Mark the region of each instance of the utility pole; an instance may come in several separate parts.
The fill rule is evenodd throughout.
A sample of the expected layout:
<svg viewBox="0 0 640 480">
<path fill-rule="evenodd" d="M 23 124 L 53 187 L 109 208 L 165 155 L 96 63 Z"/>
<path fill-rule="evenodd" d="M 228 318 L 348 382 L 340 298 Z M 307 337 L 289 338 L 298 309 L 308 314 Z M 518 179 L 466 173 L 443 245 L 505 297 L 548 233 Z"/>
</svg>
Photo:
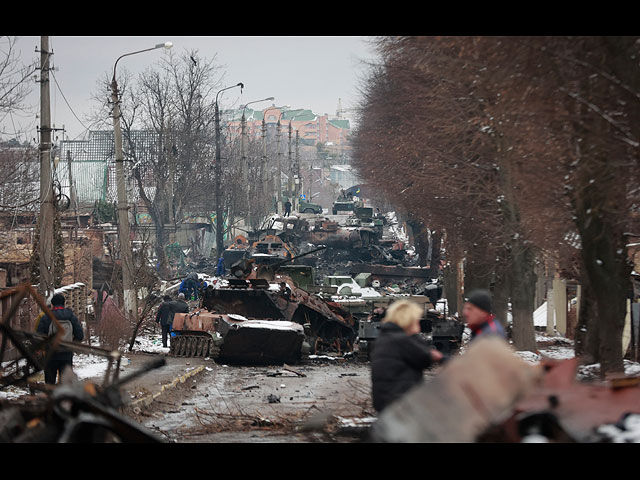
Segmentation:
<svg viewBox="0 0 640 480">
<path fill-rule="evenodd" d="M 224 230 L 221 188 L 221 177 L 222 173 L 221 164 L 220 126 L 219 109 L 218 104 L 216 100 L 215 107 L 215 119 L 216 141 L 215 183 L 216 216 L 216 241 L 217 259 L 222 256 L 224 248 L 224 235 L 223 228 Z"/>
<path fill-rule="evenodd" d="M 296 130 L 295 156 L 295 169 L 294 167 L 295 175 L 294 173 L 295 190 L 293 206 L 294 211 L 299 211 L 299 198 L 301 190 L 300 168 L 299 159 L 299 132 L 300 131 Z"/>
<path fill-rule="evenodd" d="M 118 91 L 114 67 L 114 75 L 111 86 L 112 90 L 111 95 L 113 107 L 114 136 L 117 191 L 117 204 L 119 239 L 120 249 L 125 315 L 130 319 L 135 319 L 137 315 L 137 297 L 134 285 L 134 275 L 133 257 L 130 234 L 130 227 L 128 215 L 128 206 L 126 192 L 126 180 L 124 170 L 124 159 L 120 119 L 121 115 Z"/>
<path fill-rule="evenodd" d="M 218 96 L 222 91 L 239 86 L 242 90 L 244 86 L 242 82 L 237 84 L 223 89 L 217 92 L 215 102 L 215 108 L 214 112 L 215 118 L 216 144 L 215 173 L 215 188 L 216 210 L 216 249 L 218 258 L 222 257 L 224 250 L 224 224 L 222 204 L 221 179 L 222 175 L 221 160 L 221 139 L 220 120 Z"/>
<path fill-rule="evenodd" d="M 283 212 L 282 192 L 281 171 L 281 154 L 280 149 L 281 127 L 280 117 L 277 123 L 277 160 L 276 183 L 277 194 L 276 198 L 277 200 L 277 204 L 276 213 Z"/>
<path fill-rule="evenodd" d="M 267 135 L 267 131 L 265 119 L 266 115 L 266 110 L 264 115 L 263 113 L 262 127 L 261 125 L 262 132 L 263 146 L 262 164 L 267 167 L 267 140 L 266 142 Z M 272 183 L 270 174 L 267 168 L 267 183 L 269 185 L 268 190 L 271 190 Z M 269 208 L 270 213 L 273 206 L 273 197 L 271 197 Z"/>
<path fill-rule="evenodd" d="M 128 213 L 128 206 L 126 190 L 126 182 L 124 170 L 124 158 L 121 126 L 120 122 L 121 114 L 116 75 L 117 64 L 122 58 L 160 48 L 171 49 L 173 44 L 169 41 L 162 44 L 158 44 L 153 47 L 124 54 L 118 57 L 114 65 L 111 86 L 111 99 L 113 106 L 114 140 L 117 190 L 117 208 L 118 230 L 122 268 L 122 278 L 125 315 L 128 319 L 137 320 L 138 311 L 137 306 L 137 295 L 134 283 L 135 273 L 131 243 L 130 227 Z"/>
<path fill-rule="evenodd" d="M 53 275 L 54 241 L 53 229 L 54 217 L 54 202 L 51 163 L 51 147 L 50 102 L 49 77 L 49 61 L 51 53 L 49 51 L 49 36 L 41 36 L 41 45 L 40 104 L 40 202 L 39 225 L 40 230 L 39 237 L 39 292 L 46 297 L 53 293 L 55 287 Z"/>
<path fill-rule="evenodd" d="M 250 228 L 251 224 L 251 198 L 250 185 L 248 181 L 248 174 L 249 166 L 247 161 L 246 152 L 246 119 L 244 110 L 241 121 L 241 158 L 243 177 L 243 184 L 246 185 L 247 191 L 247 227 Z"/>
<path fill-rule="evenodd" d="M 289 167 L 288 190 L 288 196 L 293 197 L 294 188 L 293 177 L 292 149 L 292 127 L 291 122 L 289 122 L 288 135 L 288 163 Z M 293 201 L 292 203 L 293 198 L 289 198 L 291 203 L 293 208 Z"/>
</svg>

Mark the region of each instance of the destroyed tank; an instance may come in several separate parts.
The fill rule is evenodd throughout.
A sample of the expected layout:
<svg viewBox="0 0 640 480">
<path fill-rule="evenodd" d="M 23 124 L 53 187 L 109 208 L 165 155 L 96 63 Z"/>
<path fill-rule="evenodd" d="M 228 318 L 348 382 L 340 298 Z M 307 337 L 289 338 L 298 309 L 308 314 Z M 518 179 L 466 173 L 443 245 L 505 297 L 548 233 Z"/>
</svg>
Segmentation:
<svg viewBox="0 0 640 480">
<path fill-rule="evenodd" d="M 232 363 L 266 364 L 273 363 L 293 363 L 301 359 L 303 355 L 327 348 L 335 348 L 338 352 L 351 350 L 356 336 L 354 320 L 348 313 L 330 305 L 320 298 L 300 288 L 288 276 L 274 274 L 279 265 L 270 265 L 253 271 L 248 279 L 228 279 L 228 286 L 206 290 L 201 301 L 201 308 L 193 313 L 175 315 L 173 325 L 176 336 L 171 339 L 170 354 L 180 356 L 201 356 L 219 359 Z M 280 282 L 285 282 L 290 292 L 280 292 Z M 281 261 L 286 264 L 292 259 Z"/>
<path fill-rule="evenodd" d="M 241 315 L 216 313 L 203 310 L 198 310 L 191 313 L 175 315 L 173 326 L 178 335 L 171 338 L 170 354 L 177 356 L 197 357 L 207 357 L 235 364 L 263 364 L 294 363 L 300 360 L 304 352 L 303 343 L 305 338 L 302 326 L 291 322 L 269 319 L 249 319 Z"/>
</svg>

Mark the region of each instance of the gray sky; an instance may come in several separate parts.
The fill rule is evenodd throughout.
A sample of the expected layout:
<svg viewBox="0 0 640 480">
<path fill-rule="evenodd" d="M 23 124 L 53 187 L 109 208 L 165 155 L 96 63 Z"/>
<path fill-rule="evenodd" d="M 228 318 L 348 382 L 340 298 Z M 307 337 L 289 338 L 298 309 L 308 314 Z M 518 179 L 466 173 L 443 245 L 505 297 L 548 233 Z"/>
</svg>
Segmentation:
<svg viewBox="0 0 640 480">
<path fill-rule="evenodd" d="M 359 102 L 358 89 L 359 79 L 366 69 L 362 62 L 375 57 L 366 37 L 311 36 L 293 37 L 189 37 L 165 35 L 164 36 L 112 37 L 51 37 L 50 41 L 53 48 L 53 65 L 59 69 L 54 73 L 61 90 L 72 108 L 83 123 L 88 127 L 87 114 L 95 104 L 90 98 L 97 89 L 98 80 L 113 68 L 114 61 L 122 54 L 151 47 L 165 41 L 173 42 L 173 53 L 196 49 L 201 57 L 211 58 L 217 53 L 217 63 L 222 65 L 225 73 L 223 84 L 228 86 L 243 82 L 245 87 L 241 96 L 238 88 L 226 92 L 221 102 L 222 108 L 233 103 L 237 105 L 272 96 L 276 105 L 289 105 L 293 108 L 308 108 L 319 114 L 334 115 L 340 97 L 345 110 L 354 106 Z M 34 117 L 39 109 L 39 84 L 34 83 L 29 101 L 31 113 L 13 115 L 4 119 L 0 127 L 6 139 L 16 130 L 27 129 L 26 137 L 30 139 L 36 136 L 36 127 L 40 121 Z M 70 138 L 80 135 L 85 129 L 69 110 L 53 79 L 50 88 L 52 121 L 58 129 L 64 125 Z M 153 64 L 165 53 L 160 49 L 123 58 L 118 65 L 136 74 Z M 40 37 L 20 37 L 17 46 L 25 63 L 39 59 L 39 54 L 33 51 L 40 45 Z M 268 106 L 269 102 L 252 105 L 258 109 Z"/>
</svg>

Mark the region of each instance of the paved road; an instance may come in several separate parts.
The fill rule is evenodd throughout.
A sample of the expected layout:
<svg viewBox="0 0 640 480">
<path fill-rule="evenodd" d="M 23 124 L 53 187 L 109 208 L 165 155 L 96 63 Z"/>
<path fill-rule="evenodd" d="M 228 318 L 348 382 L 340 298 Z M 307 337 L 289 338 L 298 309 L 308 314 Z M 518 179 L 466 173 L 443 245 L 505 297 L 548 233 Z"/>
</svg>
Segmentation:
<svg viewBox="0 0 640 480">
<path fill-rule="evenodd" d="M 144 406 L 129 414 L 144 425 L 164 436 L 168 441 L 189 442 L 295 442 L 348 441 L 354 439 L 333 435 L 338 417 L 352 418 L 369 417 L 374 413 L 370 399 L 370 365 L 351 361 L 327 360 L 311 361 L 289 367 L 293 372 L 285 366 L 267 366 L 255 367 L 219 365 L 209 360 L 166 357 L 169 363 L 164 372 L 150 373 L 126 388 L 126 394 L 134 401 L 142 393 L 148 394 L 158 390 L 163 382 L 167 383 L 178 375 L 183 375 L 187 369 L 203 365 L 202 371 L 171 389 L 165 390 L 148 408 Z M 133 362 L 143 363 L 146 359 L 137 357 Z"/>
</svg>

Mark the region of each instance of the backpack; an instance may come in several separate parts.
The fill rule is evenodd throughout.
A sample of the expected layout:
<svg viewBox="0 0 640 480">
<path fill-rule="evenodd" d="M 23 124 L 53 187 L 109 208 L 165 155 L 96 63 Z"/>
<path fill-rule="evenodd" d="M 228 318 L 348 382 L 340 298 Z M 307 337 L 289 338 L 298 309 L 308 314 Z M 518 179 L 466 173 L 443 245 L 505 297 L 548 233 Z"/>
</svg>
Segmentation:
<svg viewBox="0 0 640 480">
<path fill-rule="evenodd" d="M 69 342 L 73 341 L 73 325 L 70 319 L 59 319 L 58 317 L 57 321 L 58 320 L 62 326 L 64 331 L 62 337 L 62 341 Z M 52 320 L 49 327 L 49 336 L 53 336 L 57 333 L 57 329 L 54 321 Z"/>
</svg>

